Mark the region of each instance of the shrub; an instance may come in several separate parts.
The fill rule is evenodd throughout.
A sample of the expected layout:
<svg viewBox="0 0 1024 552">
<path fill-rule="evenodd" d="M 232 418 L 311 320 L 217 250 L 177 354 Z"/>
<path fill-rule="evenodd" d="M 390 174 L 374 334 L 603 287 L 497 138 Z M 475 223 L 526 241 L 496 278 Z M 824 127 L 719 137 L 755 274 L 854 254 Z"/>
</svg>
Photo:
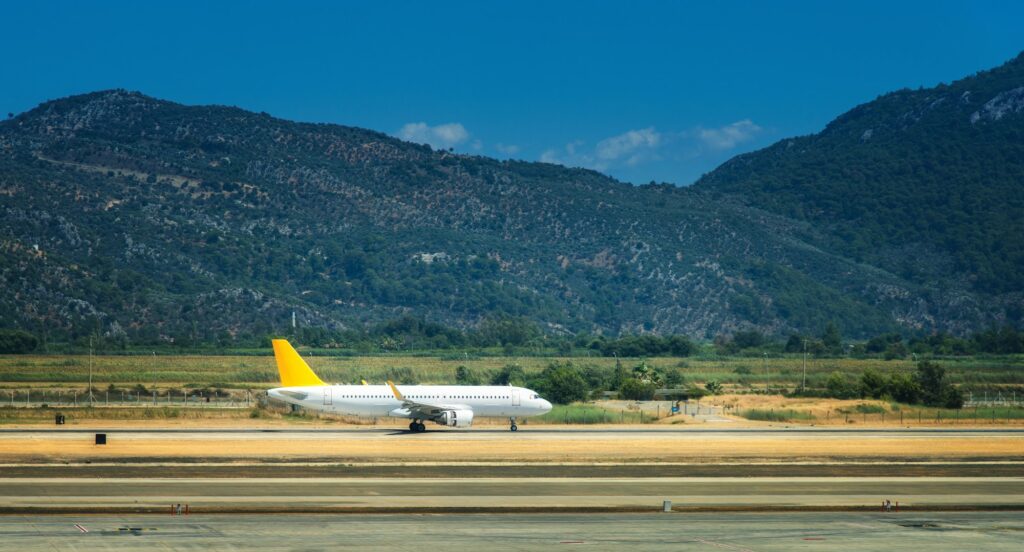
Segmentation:
<svg viewBox="0 0 1024 552">
<path fill-rule="evenodd" d="M 907 374 L 896 373 L 891 375 L 888 384 L 888 392 L 891 397 L 897 401 L 909 404 L 917 403 L 920 399 L 921 392 L 918 384 L 913 377 Z"/>
<path fill-rule="evenodd" d="M 860 385 L 860 392 L 861 396 L 879 399 L 886 393 L 888 385 L 886 378 L 878 372 L 868 367 L 862 374 Z"/>
<path fill-rule="evenodd" d="M 0 354 L 24 354 L 32 352 L 38 347 L 39 341 L 35 336 L 27 332 L 20 330 L 0 330 Z"/>
<path fill-rule="evenodd" d="M 491 385 L 524 385 L 526 381 L 525 373 L 522 367 L 517 364 L 506 364 L 500 371 L 491 378 Z"/>
<path fill-rule="evenodd" d="M 826 383 L 826 393 L 828 397 L 839 399 L 850 399 L 857 396 L 859 389 L 847 376 L 840 372 L 836 371 L 831 373 Z"/>
<path fill-rule="evenodd" d="M 569 363 L 562 364 L 552 363 L 545 368 L 536 384 L 537 389 L 552 402 L 560 404 L 567 404 L 585 399 L 588 394 L 587 384 L 578 368 Z"/>
<path fill-rule="evenodd" d="M 456 369 L 455 379 L 457 384 L 462 385 L 480 385 L 480 379 L 477 374 L 465 366 L 459 365 Z"/>
<path fill-rule="evenodd" d="M 799 420 L 813 420 L 814 416 L 807 412 L 788 410 L 750 409 L 740 412 L 740 416 L 749 420 L 783 422 Z"/>
<path fill-rule="evenodd" d="M 656 388 L 653 383 L 645 382 L 635 378 L 628 378 L 622 385 L 619 390 L 620 398 L 628 400 L 650 400 L 653 398 Z"/>
</svg>

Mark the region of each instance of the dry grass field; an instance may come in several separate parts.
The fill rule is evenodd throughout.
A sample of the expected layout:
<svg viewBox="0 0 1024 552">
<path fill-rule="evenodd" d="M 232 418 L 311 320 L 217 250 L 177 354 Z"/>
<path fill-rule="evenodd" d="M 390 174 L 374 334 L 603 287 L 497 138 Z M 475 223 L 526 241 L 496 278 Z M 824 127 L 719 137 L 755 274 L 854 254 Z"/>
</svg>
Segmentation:
<svg viewBox="0 0 1024 552">
<path fill-rule="evenodd" d="M 1024 456 L 1024 439 L 1015 434 L 924 434 L 902 435 L 890 433 L 812 434 L 781 431 L 750 434 L 697 431 L 624 431 L 619 425 L 613 433 L 564 431 L 531 433 L 526 427 L 510 439 L 506 432 L 454 431 L 439 430 L 417 435 L 401 435 L 386 431 L 361 431 L 317 434 L 273 433 L 227 434 L 210 433 L 160 434 L 110 434 L 107 446 L 94 446 L 91 433 L 70 433 L 42 436 L 13 434 L 0 436 L 0 463 L 163 460 L 167 461 L 294 460 L 345 462 L 421 462 L 425 461 L 464 462 L 694 462 L 754 460 L 793 462 L 847 460 L 909 461 L 927 458 L 931 461 L 1021 460 Z"/>
</svg>

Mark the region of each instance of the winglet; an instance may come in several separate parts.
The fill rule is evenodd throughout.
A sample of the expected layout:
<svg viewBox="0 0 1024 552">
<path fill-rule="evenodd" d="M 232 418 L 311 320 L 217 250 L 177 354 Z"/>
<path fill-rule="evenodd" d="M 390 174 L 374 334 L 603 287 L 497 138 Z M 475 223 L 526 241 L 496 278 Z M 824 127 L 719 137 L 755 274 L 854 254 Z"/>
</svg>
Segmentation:
<svg viewBox="0 0 1024 552">
<path fill-rule="evenodd" d="M 282 386 L 287 387 L 312 386 L 321 386 L 326 385 L 309 367 L 287 340 L 275 339 L 272 343 Z"/>
<path fill-rule="evenodd" d="M 391 380 L 388 380 L 387 383 L 389 385 L 395 396 L 399 401 L 405 402 L 405 399 Z"/>
</svg>

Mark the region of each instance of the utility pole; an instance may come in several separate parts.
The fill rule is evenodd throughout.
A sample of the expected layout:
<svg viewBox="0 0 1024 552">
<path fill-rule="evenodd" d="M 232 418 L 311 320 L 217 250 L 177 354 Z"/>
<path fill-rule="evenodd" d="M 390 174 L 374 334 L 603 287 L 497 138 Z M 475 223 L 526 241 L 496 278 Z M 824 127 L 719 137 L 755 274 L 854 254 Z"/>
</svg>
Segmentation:
<svg viewBox="0 0 1024 552">
<path fill-rule="evenodd" d="M 803 375 L 801 388 L 802 392 L 806 390 L 806 378 L 807 346 L 807 341 L 805 338 L 803 341 Z"/>
<path fill-rule="evenodd" d="M 90 339 L 89 342 L 90 346 L 89 361 L 89 376 L 88 380 L 89 392 L 89 405 L 92 406 L 93 404 L 93 336 L 90 335 Z"/>
<path fill-rule="evenodd" d="M 770 391 L 770 383 L 768 370 L 767 363 L 768 354 L 765 350 L 763 353 L 763 365 L 764 371 L 766 378 L 766 395 L 768 395 Z"/>
</svg>

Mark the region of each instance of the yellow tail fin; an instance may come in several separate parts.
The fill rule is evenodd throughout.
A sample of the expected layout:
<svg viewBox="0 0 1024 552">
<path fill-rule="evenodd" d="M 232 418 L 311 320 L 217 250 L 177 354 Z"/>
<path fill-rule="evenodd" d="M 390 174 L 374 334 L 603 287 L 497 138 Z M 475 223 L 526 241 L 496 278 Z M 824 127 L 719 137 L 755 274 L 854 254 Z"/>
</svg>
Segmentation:
<svg viewBox="0 0 1024 552">
<path fill-rule="evenodd" d="M 287 340 L 275 339 L 272 343 L 282 386 L 284 387 L 317 386 L 326 385 L 309 367 Z"/>
</svg>

